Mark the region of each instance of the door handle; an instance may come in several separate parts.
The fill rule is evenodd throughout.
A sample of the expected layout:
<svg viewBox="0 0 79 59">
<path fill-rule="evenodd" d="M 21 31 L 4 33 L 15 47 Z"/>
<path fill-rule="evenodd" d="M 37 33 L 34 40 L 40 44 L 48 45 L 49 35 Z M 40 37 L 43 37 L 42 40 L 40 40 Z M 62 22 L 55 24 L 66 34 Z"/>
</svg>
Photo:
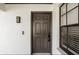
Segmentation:
<svg viewBox="0 0 79 59">
<path fill-rule="evenodd" d="M 50 32 L 48 35 L 48 41 L 50 41 Z"/>
</svg>

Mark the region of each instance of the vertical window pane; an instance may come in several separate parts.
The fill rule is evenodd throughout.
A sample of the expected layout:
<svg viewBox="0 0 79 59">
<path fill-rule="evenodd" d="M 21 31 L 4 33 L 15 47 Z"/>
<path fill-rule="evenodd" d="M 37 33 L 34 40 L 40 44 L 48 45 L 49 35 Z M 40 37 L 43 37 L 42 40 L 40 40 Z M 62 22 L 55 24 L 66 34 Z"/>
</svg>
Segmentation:
<svg viewBox="0 0 79 59">
<path fill-rule="evenodd" d="M 66 23 L 71 24 L 77 24 L 78 22 L 78 8 L 75 9 L 67 13 L 67 17 L 68 19 L 67 18 L 68 22 Z"/>
<path fill-rule="evenodd" d="M 62 16 L 61 17 L 61 26 L 64 25 L 66 25 L 66 14 Z"/>
<path fill-rule="evenodd" d="M 66 13 L 66 4 L 64 4 L 61 8 L 61 15 L 65 13 Z"/>
<path fill-rule="evenodd" d="M 67 27 L 62 27 L 61 30 L 61 43 L 62 47 L 67 48 L 67 43 L 68 45 L 67 40 Z"/>
<path fill-rule="evenodd" d="M 77 6 L 78 6 L 78 3 L 71 3 L 67 4 L 67 11 L 71 10 L 72 9 Z"/>
</svg>

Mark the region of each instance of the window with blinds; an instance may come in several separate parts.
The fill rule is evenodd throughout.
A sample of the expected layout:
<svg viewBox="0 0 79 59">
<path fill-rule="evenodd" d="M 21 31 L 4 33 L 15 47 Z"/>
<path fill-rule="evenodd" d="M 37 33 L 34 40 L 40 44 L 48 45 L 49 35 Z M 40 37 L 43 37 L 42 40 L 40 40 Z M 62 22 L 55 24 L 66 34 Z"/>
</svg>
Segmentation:
<svg viewBox="0 0 79 59">
<path fill-rule="evenodd" d="M 79 14 L 79 5 L 78 7 L 79 4 L 77 3 L 64 3 L 66 4 L 62 4 L 60 7 L 60 47 L 69 54 L 79 54 L 79 16 L 78 18 Z"/>
</svg>

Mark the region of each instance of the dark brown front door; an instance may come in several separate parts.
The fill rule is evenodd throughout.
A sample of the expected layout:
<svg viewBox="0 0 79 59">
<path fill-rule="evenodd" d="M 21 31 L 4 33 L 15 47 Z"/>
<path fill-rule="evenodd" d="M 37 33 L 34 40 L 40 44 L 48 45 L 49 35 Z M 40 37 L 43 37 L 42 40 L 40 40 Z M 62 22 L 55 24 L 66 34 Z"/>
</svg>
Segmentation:
<svg viewBox="0 0 79 59">
<path fill-rule="evenodd" d="M 33 37 L 32 42 L 32 52 L 35 53 L 50 53 L 51 51 L 51 34 L 50 36 L 51 30 L 51 12 L 32 12 L 32 39 Z"/>
</svg>

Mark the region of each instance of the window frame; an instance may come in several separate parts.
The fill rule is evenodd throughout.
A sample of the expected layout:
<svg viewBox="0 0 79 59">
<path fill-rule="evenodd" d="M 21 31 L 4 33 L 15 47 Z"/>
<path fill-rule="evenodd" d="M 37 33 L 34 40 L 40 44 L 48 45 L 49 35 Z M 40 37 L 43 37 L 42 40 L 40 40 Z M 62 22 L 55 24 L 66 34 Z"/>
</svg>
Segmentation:
<svg viewBox="0 0 79 59">
<path fill-rule="evenodd" d="M 59 41 L 60 48 L 64 50 L 67 54 L 72 55 L 74 54 L 67 49 L 69 48 L 65 49 L 66 48 L 62 47 L 61 42 L 61 28 L 63 27 L 67 27 L 67 42 L 68 40 L 68 27 L 70 26 L 74 26 L 79 25 L 79 2 L 78 4 L 77 2 L 78 6 L 76 6 L 68 11 L 67 11 L 67 7 L 68 3 L 63 3 L 59 8 L 59 27 L 60 33 L 59 31 L 60 39 L 60 43 Z M 67 17 L 67 13 L 68 13 L 73 10 L 75 9 L 78 8 L 78 23 L 70 24 L 67 23 L 68 21 Z M 61 25 L 61 17 L 66 14 L 66 21 L 66 25 Z M 66 13 L 65 13 L 61 15 L 61 9 L 64 4 L 66 4 Z M 67 45 L 67 47 L 68 47 L 68 46 Z"/>
</svg>

